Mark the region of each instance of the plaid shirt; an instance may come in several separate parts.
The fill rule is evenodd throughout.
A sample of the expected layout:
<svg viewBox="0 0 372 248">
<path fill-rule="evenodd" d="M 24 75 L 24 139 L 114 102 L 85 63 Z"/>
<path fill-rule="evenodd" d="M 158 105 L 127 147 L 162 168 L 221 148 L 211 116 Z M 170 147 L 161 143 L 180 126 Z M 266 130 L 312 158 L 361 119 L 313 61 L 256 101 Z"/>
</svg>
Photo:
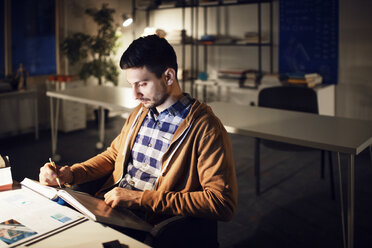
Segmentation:
<svg viewBox="0 0 372 248">
<path fill-rule="evenodd" d="M 162 112 L 157 117 L 157 113 L 156 109 L 151 109 L 143 122 L 135 141 L 129 161 L 127 173 L 118 185 L 122 187 L 135 190 L 152 190 L 155 185 L 155 183 L 161 172 L 161 160 L 163 155 L 169 147 L 172 138 L 175 132 L 184 119 L 186 118 L 194 101 L 188 94 L 184 94 L 184 96 L 174 104 Z"/>
</svg>

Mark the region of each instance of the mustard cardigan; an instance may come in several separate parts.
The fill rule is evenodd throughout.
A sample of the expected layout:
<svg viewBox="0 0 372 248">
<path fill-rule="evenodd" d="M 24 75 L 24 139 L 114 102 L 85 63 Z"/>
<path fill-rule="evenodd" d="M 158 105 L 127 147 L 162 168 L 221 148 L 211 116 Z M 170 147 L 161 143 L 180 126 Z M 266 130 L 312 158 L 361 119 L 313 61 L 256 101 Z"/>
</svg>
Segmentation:
<svg viewBox="0 0 372 248">
<path fill-rule="evenodd" d="M 162 170 L 153 190 L 145 190 L 141 199 L 140 207 L 152 216 L 168 216 L 179 215 L 199 217 L 226 221 L 231 220 L 236 210 L 237 202 L 237 182 L 230 138 L 219 119 L 214 115 L 210 107 L 203 103 L 195 101 L 188 115 L 176 131 L 167 150 L 164 155 L 161 162 Z M 74 183 L 82 183 L 97 179 L 110 174 L 109 178 L 98 193 L 113 186 L 120 181 L 126 172 L 130 153 L 142 123 L 149 110 L 139 104 L 130 115 L 119 134 L 104 152 L 84 162 L 75 164 L 71 167 L 74 177 Z"/>
</svg>

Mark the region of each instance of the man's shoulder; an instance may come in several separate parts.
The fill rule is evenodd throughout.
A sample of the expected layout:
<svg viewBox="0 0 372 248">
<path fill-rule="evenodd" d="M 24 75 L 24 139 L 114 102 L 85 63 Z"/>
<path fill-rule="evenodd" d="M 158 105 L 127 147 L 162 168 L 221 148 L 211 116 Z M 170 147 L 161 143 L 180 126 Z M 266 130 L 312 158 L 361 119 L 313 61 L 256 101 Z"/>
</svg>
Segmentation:
<svg viewBox="0 0 372 248">
<path fill-rule="evenodd" d="M 197 125 L 200 126 L 204 126 L 210 128 L 221 128 L 222 125 L 219 119 L 213 112 L 210 106 L 209 106 L 205 103 L 200 102 L 196 100 L 193 105 L 193 111 L 190 112 L 192 121 Z"/>
</svg>

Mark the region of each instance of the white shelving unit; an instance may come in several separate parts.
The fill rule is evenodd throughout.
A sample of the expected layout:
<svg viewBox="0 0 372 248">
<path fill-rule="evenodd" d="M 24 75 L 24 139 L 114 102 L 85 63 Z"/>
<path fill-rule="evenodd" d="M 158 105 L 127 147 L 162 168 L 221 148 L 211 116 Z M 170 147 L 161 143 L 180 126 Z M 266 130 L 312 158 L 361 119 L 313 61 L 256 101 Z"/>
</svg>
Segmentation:
<svg viewBox="0 0 372 248">
<path fill-rule="evenodd" d="M 36 140 L 38 137 L 38 111 L 37 92 L 33 90 L 25 90 L 21 91 L 17 91 L 5 93 L 0 93 L 0 136 L 16 135 L 21 133 L 25 133 L 34 131 Z"/>
<path fill-rule="evenodd" d="M 58 126 L 58 131 L 69 132 L 87 128 L 86 127 L 86 108 L 85 104 L 74 102 L 64 100 L 60 100 L 60 116 Z M 84 82 L 82 81 L 61 82 L 51 81 L 47 81 L 47 86 L 48 90 L 62 90 L 84 86 Z"/>
</svg>

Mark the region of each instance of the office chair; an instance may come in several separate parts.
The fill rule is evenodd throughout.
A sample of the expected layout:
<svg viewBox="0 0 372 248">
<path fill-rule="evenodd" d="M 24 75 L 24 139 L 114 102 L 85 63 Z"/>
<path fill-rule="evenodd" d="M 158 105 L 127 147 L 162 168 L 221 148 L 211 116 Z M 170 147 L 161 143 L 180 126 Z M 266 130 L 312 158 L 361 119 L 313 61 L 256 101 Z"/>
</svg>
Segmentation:
<svg viewBox="0 0 372 248">
<path fill-rule="evenodd" d="M 168 248 L 179 247 L 181 248 L 198 247 L 202 248 L 206 247 L 215 248 L 219 247 L 217 235 L 217 221 L 213 220 L 190 217 L 182 216 L 173 216 L 157 224 L 146 237 L 145 241 L 143 242 L 155 248 Z"/>
<path fill-rule="evenodd" d="M 288 110 L 305 112 L 318 114 L 318 105 L 316 92 L 311 88 L 296 86 L 277 86 L 275 87 L 265 88 L 260 91 L 258 97 L 258 106 Z M 256 195 L 260 195 L 260 143 L 270 148 L 280 150 L 294 151 L 315 150 L 313 149 L 274 141 L 264 140 L 257 138 L 255 140 L 255 166 L 256 188 Z M 328 150 L 330 180 L 331 194 L 332 199 L 335 199 L 334 181 L 332 159 L 332 153 Z M 324 178 L 324 169 L 325 151 L 321 149 L 321 178 Z"/>
</svg>

